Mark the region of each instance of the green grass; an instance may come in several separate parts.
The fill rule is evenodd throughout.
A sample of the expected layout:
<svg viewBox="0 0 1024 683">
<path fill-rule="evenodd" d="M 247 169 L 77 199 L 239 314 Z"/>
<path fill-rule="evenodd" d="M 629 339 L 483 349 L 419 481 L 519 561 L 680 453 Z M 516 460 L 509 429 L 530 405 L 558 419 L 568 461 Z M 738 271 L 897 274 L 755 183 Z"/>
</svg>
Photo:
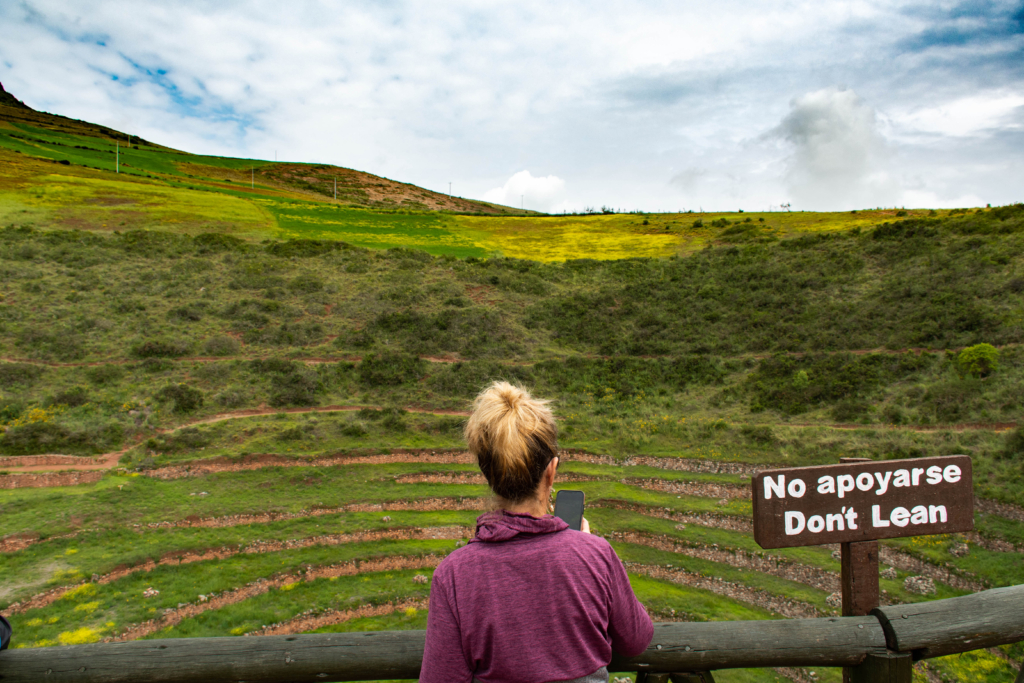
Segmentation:
<svg viewBox="0 0 1024 683">
<path fill-rule="evenodd" d="M 562 445 L 618 457 L 652 456 L 791 466 L 831 463 L 846 455 L 885 459 L 964 453 L 973 456 L 976 494 L 1024 507 L 1024 431 L 1006 426 L 1020 421 L 1024 350 L 1024 210 L 1018 206 L 978 211 L 564 216 L 473 216 L 425 210 L 429 195 L 405 185 L 403 201 L 372 200 L 373 177 L 348 175 L 337 204 L 324 192 L 337 169 L 190 155 L 143 142 L 124 153 L 121 174 L 113 174 L 115 132 L 32 115 L 0 126 L 0 249 L 0 349 L 16 363 L 0 363 L 0 455 L 42 453 L 99 454 L 125 449 L 123 472 L 77 488 L 0 490 L 5 533 L 79 536 L 45 541 L 3 558 L 0 601 L 4 604 L 113 570 L 187 552 L 374 529 L 473 524 L 474 512 L 343 513 L 224 528 L 147 528 L 155 522 L 433 498 L 466 498 L 487 504 L 484 485 L 397 484 L 403 473 L 472 473 L 473 466 L 416 463 L 312 468 L 308 458 L 403 449 L 460 449 L 462 416 L 403 412 L 402 407 L 465 412 L 478 389 L 496 377 L 522 382 L 555 401 Z M 85 589 L 16 620 L 19 646 L 92 641 L 207 593 L 316 565 L 371 558 L 449 552 L 456 542 L 429 540 L 319 546 L 158 568 Z M 626 503 L 651 512 L 750 517 L 750 502 L 666 494 L 622 482 L 640 478 L 747 486 L 745 477 L 571 461 L 561 471 L 598 478 L 570 486 L 586 491 L 595 531 L 660 535 L 686 546 L 762 553 L 748 534 L 673 522 L 615 508 Z M 341 609 L 427 595 L 407 571 L 305 582 L 190 619 L 155 637 L 238 634 L 313 609 Z M 792 581 L 639 545 L 616 543 L 624 559 L 718 577 L 825 609 L 824 592 Z M 763 609 L 635 574 L 635 591 L 657 612 L 698 620 L 771 618 Z M 924 561 L 974 574 L 993 586 L 1024 582 L 1019 555 L 972 548 L 964 558 L 949 554 L 956 536 L 885 542 Z M 295 459 L 299 465 L 160 482 L 131 471 L 217 458 L 230 463 L 257 452 Z M 1006 662 L 982 652 L 930 662 L 934 671 L 956 680 L 1010 680 Z M 957 349 L 984 342 L 1000 346 L 999 367 L 982 378 L 965 374 Z M 423 628 L 425 611 L 353 620 L 328 630 Z M 1024 524 L 995 515 L 977 515 L 978 532 L 1024 546 Z M 839 566 L 825 547 L 773 550 L 770 555 L 835 572 Z M 959 594 L 940 581 L 936 597 L 907 594 L 902 573 L 881 583 L 891 598 L 913 602 Z M 381 406 L 388 410 L 290 414 L 283 411 L 334 405 Z M 776 681 L 773 672 L 754 670 L 716 673 L 724 681 Z M 278 413 L 189 426 L 214 415 L 255 409 Z M 154 599 L 139 597 L 150 584 L 162 592 Z M 838 681 L 836 670 L 821 670 L 819 680 Z M 458 211 L 501 210 L 465 203 Z M 924 354 L 897 353 L 908 347 L 928 347 Z M 1019 661 L 1019 644 L 1004 650 Z"/>
</svg>

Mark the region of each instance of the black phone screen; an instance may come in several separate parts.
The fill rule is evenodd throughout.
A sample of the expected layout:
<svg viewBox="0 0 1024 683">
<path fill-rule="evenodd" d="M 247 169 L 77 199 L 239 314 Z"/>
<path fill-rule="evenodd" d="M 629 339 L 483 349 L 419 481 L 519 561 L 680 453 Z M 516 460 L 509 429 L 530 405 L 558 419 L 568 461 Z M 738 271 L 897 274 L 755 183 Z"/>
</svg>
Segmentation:
<svg viewBox="0 0 1024 683">
<path fill-rule="evenodd" d="M 576 490 L 559 490 L 556 496 L 554 515 L 562 519 L 568 524 L 571 529 L 580 530 L 582 525 L 585 498 L 584 492 Z"/>
</svg>

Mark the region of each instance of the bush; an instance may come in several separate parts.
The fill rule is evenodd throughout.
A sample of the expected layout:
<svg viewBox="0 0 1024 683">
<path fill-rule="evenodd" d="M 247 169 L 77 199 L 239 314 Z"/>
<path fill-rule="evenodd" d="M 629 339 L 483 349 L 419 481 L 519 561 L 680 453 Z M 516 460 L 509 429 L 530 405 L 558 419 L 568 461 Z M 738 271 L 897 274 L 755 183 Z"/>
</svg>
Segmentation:
<svg viewBox="0 0 1024 683">
<path fill-rule="evenodd" d="M 314 345 L 323 341 L 326 335 L 325 329 L 321 324 L 314 322 L 302 322 L 298 323 L 283 323 L 279 326 L 272 326 L 261 329 L 247 331 L 243 337 L 246 343 L 253 344 L 258 343 L 279 346 L 305 346 Z"/>
<path fill-rule="evenodd" d="M 999 350 L 987 343 L 982 343 L 963 349 L 957 358 L 957 364 L 962 374 L 966 374 L 978 377 L 988 376 L 998 368 Z"/>
<path fill-rule="evenodd" d="M 206 355 L 218 357 L 238 355 L 241 345 L 235 338 L 228 336 L 218 336 L 206 339 L 202 346 L 203 351 Z"/>
<path fill-rule="evenodd" d="M 182 383 L 166 385 L 155 395 L 159 400 L 166 401 L 173 401 L 173 411 L 177 413 L 188 413 L 194 411 L 203 406 L 204 400 L 204 394 L 199 390 Z"/>
<path fill-rule="evenodd" d="M 146 358 L 140 365 L 141 369 L 145 372 L 154 374 L 160 372 L 164 372 L 174 368 L 174 364 L 169 360 L 162 358 Z"/>
<path fill-rule="evenodd" d="M 1024 461 L 1024 425 L 1020 425 L 1014 430 L 1007 434 L 1003 451 L 1004 457 L 1012 459 Z"/>
<path fill-rule="evenodd" d="M 362 423 L 356 422 L 351 422 L 343 425 L 340 430 L 343 435 L 348 437 L 359 438 L 366 436 L 369 432 Z"/>
<path fill-rule="evenodd" d="M 87 368 L 86 375 L 93 384 L 100 385 L 115 383 L 123 377 L 124 371 L 121 366 L 113 364 L 109 364 Z"/>
<path fill-rule="evenodd" d="M 34 383 L 43 373 L 44 369 L 41 367 L 26 363 L 9 363 L 0 361 L 0 387 L 6 388 L 16 384 L 28 386 Z"/>
<path fill-rule="evenodd" d="M 158 453 L 176 453 L 194 451 L 212 444 L 212 437 L 208 432 L 200 430 L 194 427 L 187 427 L 170 434 L 150 438 L 146 442 L 146 448 Z"/>
<path fill-rule="evenodd" d="M 771 444 L 776 442 L 776 437 L 770 426 L 761 426 L 745 425 L 740 428 L 741 434 L 749 441 L 756 444 Z"/>
<path fill-rule="evenodd" d="M 172 358 L 184 356 L 188 354 L 190 350 L 187 344 L 181 342 L 177 342 L 160 340 L 150 340 L 137 344 L 132 349 L 132 355 L 138 358 Z"/>
<path fill-rule="evenodd" d="M 115 422 L 79 430 L 75 430 L 49 421 L 41 421 L 26 424 L 8 429 L 0 438 L 0 451 L 8 454 L 19 455 L 54 453 L 97 453 L 117 448 L 123 439 L 123 427 Z"/>
<path fill-rule="evenodd" d="M 69 361 L 81 358 L 84 354 L 80 339 L 73 329 L 66 328 L 60 329 L 42 329 L 30 327 L 25 327 L 19 335 L 17 342 L 19 346 L 34 356 L 52 357 L 60 360 Z"/>
<path fill-rule="evenodd" d="M 426 362 L 415 356 L 399 352 L 385 352 L 378 354 L 368 354 L 358 364 L 358 373 L 361 383 L 369 387 L 388 386 L 395 386 L 416 381 L 426 372 Z"/>
<path fill-rule="evenodd" d="M 320 291 L 324 289 L 324 282 L 318 277 L 312 274 L 303 274 L 292 279 L 289 283 L 288 287 L 294 291 L 305 293 L 312 293 Z"/>
<path fill-rule="evenodd" d="M 72 408 L 80 406 L 89 402 L 88 392 L 84 387 L 76 386 L 58 393 L 51 400 L 51 405 L 65 405 Z"/>
<path fill-rule="evenodd" d="M 178 320 L 186 322 L 193 322 L 201 320 L 206 306 L 200 303 L 193 303 L 172 308 L 168 312 L 168 318 L 172 320 Z"/>
<path fill-rule="evenodd" d="M 318 401 L 318 394 L 324 390 L 324 385 L 316 371 L 300 363 L 281 359 L 256 360 L 250 363 L 250 370 L 261 376 L 267 376 L 270 382 L 269 395 L 269 404 L 275 407 L 316 405 Z"/>
</svg>

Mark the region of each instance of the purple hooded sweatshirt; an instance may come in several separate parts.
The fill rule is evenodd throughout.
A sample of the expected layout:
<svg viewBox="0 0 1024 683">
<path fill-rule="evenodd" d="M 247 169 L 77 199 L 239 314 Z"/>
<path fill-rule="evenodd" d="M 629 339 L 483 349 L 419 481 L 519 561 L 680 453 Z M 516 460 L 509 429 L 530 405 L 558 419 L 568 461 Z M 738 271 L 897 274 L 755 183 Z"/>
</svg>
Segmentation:
<svg viewBox="0 0 1024 683">
<path fill-rule="evenodd" d="M 633 593 L 624 567 L 606 539 L 569 529 L 562 519 L 497 511 L 478 517 L 476 537 L 442 561 L 433 575 L 424 655 L 420 683 L 470 683 L 474 678 L 486 683 L 542 683 L 575 679 L 593 674 L 611 661 L 612 650 L 630 657 L 644 652 L 653 637 L 652 621 Z"/>
</svg>

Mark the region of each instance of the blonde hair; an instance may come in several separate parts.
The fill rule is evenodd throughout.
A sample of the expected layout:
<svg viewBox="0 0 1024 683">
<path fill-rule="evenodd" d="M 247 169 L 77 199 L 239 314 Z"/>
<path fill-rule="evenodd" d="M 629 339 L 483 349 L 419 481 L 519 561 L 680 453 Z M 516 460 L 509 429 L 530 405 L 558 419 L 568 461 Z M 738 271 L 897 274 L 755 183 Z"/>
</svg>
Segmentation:
<svg viewBox="0 0 1024 683">
<path fill-rule="evenodd" d="M 547 400 L 534 399 L 524 388 L 502 381 L 495 381 L 475 398 L 473 411 L 463 432 L 470 448 L 476 457 L 479 466 L 494 493 L 509 502 L 516 503 L 528 498 L 535 493 L 545 469 L 557 453 L 557 428 Z"/>
</svg>

